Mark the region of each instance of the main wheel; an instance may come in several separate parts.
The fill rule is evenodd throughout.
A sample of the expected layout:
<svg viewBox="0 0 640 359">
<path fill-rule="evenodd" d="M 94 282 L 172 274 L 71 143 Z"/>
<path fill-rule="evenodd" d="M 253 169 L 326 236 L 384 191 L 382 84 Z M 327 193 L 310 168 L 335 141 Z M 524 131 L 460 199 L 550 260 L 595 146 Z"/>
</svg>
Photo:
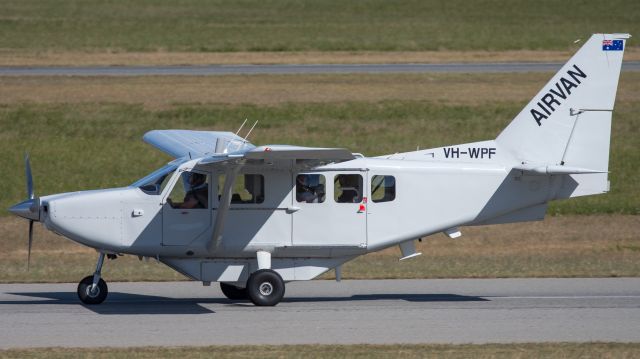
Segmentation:
<svg viewBox="0 0 640 359">
<path fill-rule="evenodd" d="M 80 281 L 78 285 L 77 292 L 79 299 L 85 304 L 90 305 L 99 304 L 103 302 L 106 298 L 108 294 L 108 288 L 106 283 L 101 277 L 96 287 L 92 292 L 91 288 L 93 283 L 93 275 L 86 277 Z"/>
<path fill-rule="evenodd" d="M 229 284 L 220 282 L 220 287 L 223 293 L 228 299 L 235 300 L 245 300 L 249 298 L 248 292 L 246 288 L 241 288 L 234 285 Z"/>
<path fill-rule="evenodd" d="M 285 291 L 285 285 L 283 280 L 277 272 L 269 269 L 262 269 L 251 274 L 247 282 L 247 289 L 250 300 L 257 306 L 274 306 L 280 302 L 284 295 Z"/>
</svg>

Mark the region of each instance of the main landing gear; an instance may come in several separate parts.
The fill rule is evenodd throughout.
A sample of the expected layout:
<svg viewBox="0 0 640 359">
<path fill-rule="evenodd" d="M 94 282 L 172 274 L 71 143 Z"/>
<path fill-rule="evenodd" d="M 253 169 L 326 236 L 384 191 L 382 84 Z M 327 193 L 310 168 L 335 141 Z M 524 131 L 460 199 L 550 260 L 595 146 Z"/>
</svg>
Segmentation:
<svg viewBox="0 0 640 359">
<path fill-rule="evenodd" d="M 257 306 L 274 306 L 280 302 L 284 295 L 285 291 L 285 284 L 281 276 L 276 272 L 270 269 L 261 269 L 251 274 L 248 280 L 246 289 L 250 300 Z"/>
<path fill-rule="evenodd" d="M 101 277 L 101 271 L 104 261 L 105 254 L 100 252 L 99 256 L 94 274 L 83 278 L 78 285 L 77 292 L 79 298 L 84 304 L 91 305 L 102 303 L 106 298 L 108 294 L 108 288 L 106 282 Z"/>
<path fill-rule="evenodd" d="M 284 296 L 285 290 L 285 283 L 278 273 L 270 269 L 261 269 L 251 274 L 246 284 L 245 288 L 240 287 L 230 284 L 221 282 L 220 286 L 223 293 L 228 299 L 235 300 L 251 300 L 252 303 L 258 306 L 274 306 L 278 304 Z"/>
<path fill-rule="evenodd" d="M 237 300 L 248 299 L 257 306 L 275 306 L 281 301 L 285 293 L 285 284 L 281 276 L 275 271 L 271 269 L 271 253 L 264 251 L 257 251 L 257 258 L 258 270 L 250 274 L 245 288 L 238 287 L 234 285 L 220 282 L 221 289 L 224 295 L 231 300 Z"/>
</svg>

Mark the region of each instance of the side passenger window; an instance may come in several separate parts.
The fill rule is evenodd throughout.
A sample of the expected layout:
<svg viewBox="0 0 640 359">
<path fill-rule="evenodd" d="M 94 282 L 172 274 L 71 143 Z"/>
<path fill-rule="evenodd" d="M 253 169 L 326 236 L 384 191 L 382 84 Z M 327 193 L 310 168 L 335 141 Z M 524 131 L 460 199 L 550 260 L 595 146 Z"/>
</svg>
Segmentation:
<svg viewBox="0 0 640 359">
<path fill-rule="evenodd" d="M 334 183 L 334 198 L 337 203 L 358 203 L 362 201 L 363 195 L 363 180 L 361 175 L 355 174 L 344 174 L 335 176 Z"/>
<path fill-rule="evenodd" d="M 323 175 L 315 174 L 299 174 L 296 178 L 296 198 L 297 202 L 316 203 L 323 203 L 326 197 L 325 184 L 325 178 Z"/>
<path fill-rule="evenodd" d="M 396 195 L 396 184 L 394 176 L 385 176 L 377 175 L 373 177 L 371 183 L 371 198 L 373 202 L 388 202 L 394 200 Z"/>
<path fill-rule="evenodd" d="M 259 174 L 241 174 L 236 177 L 233 188 L 231 200 L 231 204 L 256 204 L 264 202 L 264 176 Z M 221 198 L 224 188 L 224 184 L 226 177 L 225 175 L 220 175 L 218 179 L 218 198 Z"/>
</svg>

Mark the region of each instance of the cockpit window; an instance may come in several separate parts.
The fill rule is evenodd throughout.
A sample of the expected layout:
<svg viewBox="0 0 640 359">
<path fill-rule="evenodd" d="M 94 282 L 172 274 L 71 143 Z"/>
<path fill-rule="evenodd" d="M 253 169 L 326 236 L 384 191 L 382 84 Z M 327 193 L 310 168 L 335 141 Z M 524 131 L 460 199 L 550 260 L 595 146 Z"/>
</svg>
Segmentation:
<svg viewBox="0 0 640 359">
<path fill-rule="evenodd" d="M 209 197 L 208 192 L 209 184 L 209 176 L 203 173 L 191 172 L 183 172 L 181 175 L 181 181 L 177 181 L 175 185 L 167 199 L 167 203 L 173 208 L 188 209 L 205 209 L 209 208 Z"/>
<path fill-rule="evenodd" d="M 159 195 L 165 187 L 168 181 L 173 173 L 177 168 L 181 164 L 174 162 L 170 163 L 155 171 L 141 179 L 133 183 L 131 186 L 140 188 L 144 193 L 151 195 Z"/>
</svg>

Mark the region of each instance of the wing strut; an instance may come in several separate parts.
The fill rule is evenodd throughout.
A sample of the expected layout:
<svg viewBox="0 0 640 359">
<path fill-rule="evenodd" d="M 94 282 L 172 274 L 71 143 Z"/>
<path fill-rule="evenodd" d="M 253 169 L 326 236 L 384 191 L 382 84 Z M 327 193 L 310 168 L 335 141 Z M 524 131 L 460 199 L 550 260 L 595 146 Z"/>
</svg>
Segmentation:
<svg viewBox="0 0 640 359">
<path fill-rule="evenodd" d="M 214 226 L 214 230 L 211 238 L 206 247 L 208 252 L 211 253 L 217 249 L 221 241 L 226 217 L 230 208 L 233 186 L 236 178 L 242 166 L 235 166 L 227 171 L 226 170 L 224 187 Z"/>
</svg>

